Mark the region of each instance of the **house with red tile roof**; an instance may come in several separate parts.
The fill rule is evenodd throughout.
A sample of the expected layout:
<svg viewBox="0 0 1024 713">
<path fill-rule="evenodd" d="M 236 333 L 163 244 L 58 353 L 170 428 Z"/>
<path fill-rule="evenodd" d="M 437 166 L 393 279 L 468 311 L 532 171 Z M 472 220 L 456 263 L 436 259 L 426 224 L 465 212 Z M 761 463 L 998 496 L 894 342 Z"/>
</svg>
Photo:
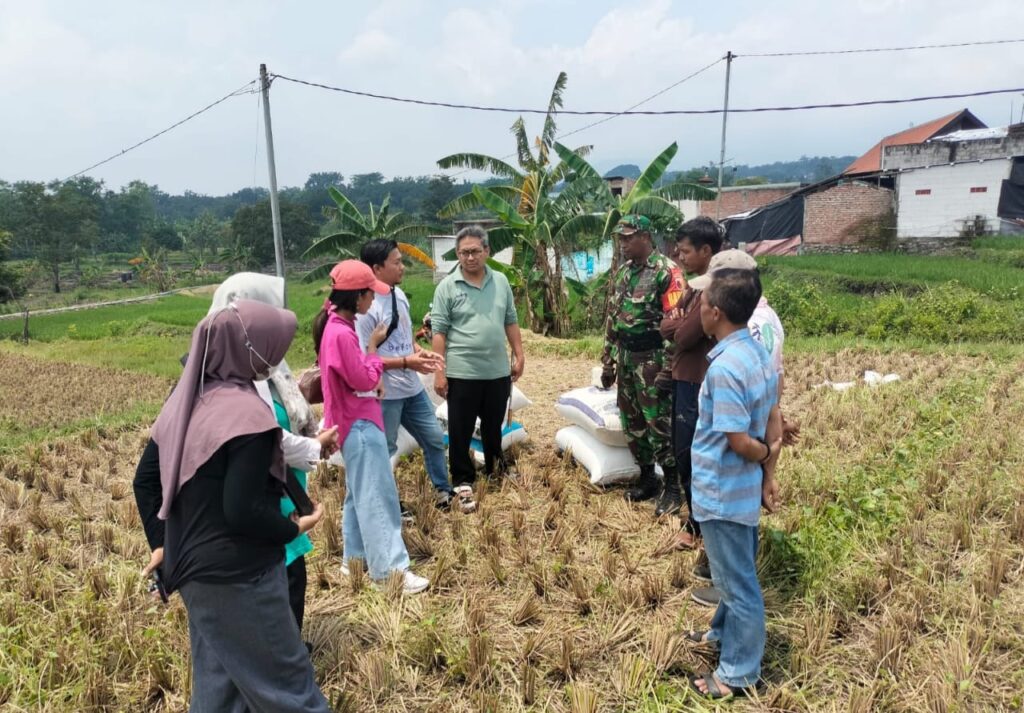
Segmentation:
<svg viewBox="0 0 1024 713">
<path fill-rule="evenodd" d="M 987 128 L 985 124 L 966 108 L 961 110 L 888 136 L 878 142 L 843 171 L 843 175 L 849 176 L 875 173 L 883 169 L 882 160 L 885 147 L 918 144 L 956 131 Z"/>
</svg>

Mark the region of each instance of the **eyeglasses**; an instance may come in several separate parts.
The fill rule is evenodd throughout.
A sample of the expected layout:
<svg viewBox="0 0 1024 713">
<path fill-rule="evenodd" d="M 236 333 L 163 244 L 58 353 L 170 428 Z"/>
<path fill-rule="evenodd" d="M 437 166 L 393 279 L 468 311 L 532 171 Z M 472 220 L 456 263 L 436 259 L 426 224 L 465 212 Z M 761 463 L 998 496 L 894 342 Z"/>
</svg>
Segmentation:
<svg viewBox="0 0 1024 713">
<path fill-rule="evenodd" d="M 474 249 L 470 250 L 461 250 L 456 254 L 460 257 L 469 258 L 473 258 L 478 257 L 484 253 L 484 250 L 480 249 Z"/>
</svg>

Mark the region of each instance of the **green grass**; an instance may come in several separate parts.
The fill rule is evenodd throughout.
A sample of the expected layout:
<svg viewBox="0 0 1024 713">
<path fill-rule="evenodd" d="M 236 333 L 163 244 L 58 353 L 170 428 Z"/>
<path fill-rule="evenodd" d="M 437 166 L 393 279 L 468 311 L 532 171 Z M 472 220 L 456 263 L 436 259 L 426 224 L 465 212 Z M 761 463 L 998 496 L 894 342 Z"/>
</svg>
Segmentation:
<svg viewBox="0 0 1024 713">
<path fill-rule="evenodd" d="M 212 296 L 173 295 L 159 300 L 33 317 L 29 321 L 30 344 L 17 347 L 22 352 L 53 360 L 114 367 L 175 378 L 180 372 L 179 358 L 188 350 L 192 328 L 207 314 Z M 288 284 L 289 308 L 297 313 L 299 329 L 287 358 L 295 368 L 306 368 L 314 359 L 310 333 L 312 319 L 323 304 L 327 291 L 322 284 L 307 284 L 292 278 Z M 402 286 L 409 297 L 413 323 L 417 324 L 428 310 L 433 293 L 432 277 L 424 270 L 408 270 Z M 20 339 L 23 325 L 20 319 L 0 320 L 0 340 Z"/>
<path fill-rule="evenodd" d="M 819 278 L 824 277 L 847 284 L 853 289 L 860 287 L 870 293 L 874 287 L 883 290 L 887 287 L 897 288 L 934 286 L 955 281 L 982 294 L 997 296 L 1010 292 L 1024 283 L 1024 272 L 1009 265 L 994 264 L 984 261 L 952 256 L 921 256 L 885 253 L 886 254 L 824 255 L 819 254 L 788 257 L 767 257 L 761 259 L 762 264 L 770 268 L 770 274 L 781 279 L 787 277 Z"/>
</svg>

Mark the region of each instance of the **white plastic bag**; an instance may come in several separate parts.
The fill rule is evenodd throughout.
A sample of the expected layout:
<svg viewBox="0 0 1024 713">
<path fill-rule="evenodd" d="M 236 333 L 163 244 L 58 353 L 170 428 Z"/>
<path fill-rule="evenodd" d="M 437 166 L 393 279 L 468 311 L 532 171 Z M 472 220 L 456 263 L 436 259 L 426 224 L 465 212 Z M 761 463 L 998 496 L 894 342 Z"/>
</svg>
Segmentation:
<svg viewBox="0 0 1024 713">
<path fill-rule="evenodd" d="M 396 440 L 396 445 L 397 449 L 395 455 L 390 458 L 392 471 L 395 469 L 400 458 L 411 454 L 420 448 L 419 444 L 405 428 L 400 425 Z M 329 458 L 328 462 L 332 465 L 344 467 L 344 463 L 342 455 L 341 448 Z"/>
<path fill-rule="evenodd" d="M 617 401 L 617 392 L 613 390 L 604 390 L 592 386 L 572 390 L 561 395 L 555 405 L 555 409 L 564 419 L 581 428 L 597 440 L 606 445 L 616 447 L 626 447 L 625 435 L 622 429 Z"/>
<path fill-rule="evenodd" d="M 599 441 L 592 435 L 579 426 L 569 426 L 557 431 L 555 438 L 556 447 L 559 451 L 571 457 L 589 473 L 590 482 L 596 485 L 605 486 L 633 480 L 639 476 L 639 467 L 626 447 L 613 447 Z"/>
<path fill-rule="evenodd" d="M 527 430 L 518 422 L 512 422 L 510 425 L 503 428 L 501 448 L 503 452 L 508 450 L 512 445 L 526 441 L 528 438 Z M 476 463 L 482 466 L 485 462 L 482 442 L 475 437 L 471 441 L 471 447 L 472 455 Z"/>
</svg>

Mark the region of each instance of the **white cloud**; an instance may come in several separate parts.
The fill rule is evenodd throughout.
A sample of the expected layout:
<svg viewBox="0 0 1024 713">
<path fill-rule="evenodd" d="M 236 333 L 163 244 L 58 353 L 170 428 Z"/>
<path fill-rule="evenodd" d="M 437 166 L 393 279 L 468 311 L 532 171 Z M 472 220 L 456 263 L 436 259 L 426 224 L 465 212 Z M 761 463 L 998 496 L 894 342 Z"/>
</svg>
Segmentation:
<svg viewBox="0 0 1024 713">
<path fill-rule="evenodd" d="M 368 29 L 357 36 L 350 45 L 340 52 L 339 59 L 345 63 L 361 65 L 392 65 L 399 60 L 402 48 L 400 42 L 393 36 L 381 30 L 375 29 Z"/>
</svg>

